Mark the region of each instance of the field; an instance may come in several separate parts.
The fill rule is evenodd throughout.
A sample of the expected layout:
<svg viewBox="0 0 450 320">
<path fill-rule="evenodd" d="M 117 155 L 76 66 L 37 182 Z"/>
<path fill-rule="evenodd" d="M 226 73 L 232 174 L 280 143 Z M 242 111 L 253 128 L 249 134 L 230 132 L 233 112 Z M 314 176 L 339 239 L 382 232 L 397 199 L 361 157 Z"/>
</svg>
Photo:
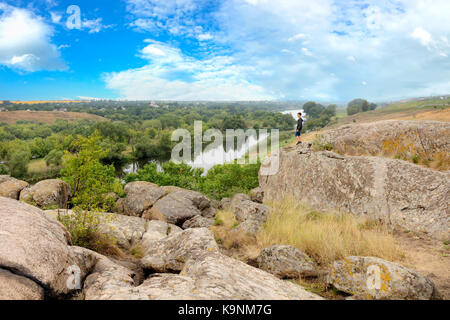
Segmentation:
<svg viewBox="0 0 450 320">
<path fill-rule="evenodd" d="M 56 103 L 78 103 L 85 102 L 87 101 L 73 100 L 74 101 L 68 100 L 44 100 L 40 101 L 11 101 L 11 103 L 16 104 L 39 104 Z"/>
<path fill-rule="evenodd" d="M 399 102 L 388 105 L 384 107 L 380 107 L 376 110 L 357 114 L 350 116 L 338 116 L 338 123 L 332 127 L 336 127 L 341 125 L 355 122 L 357 123 L 378 121 L 381 120 L 430 120 L 450 122 L 450 98 L 446 99 L 432 99 L 420 101 Z"/>
<path fill-rule="evenodd" d="M 108 121 L 104 118 L 93 114 L 86 113 L 72 112 L 50 111 L 11 111 L 7 112 L 0 112 L 0 122 L 5 122 L 9 124 L 13 124 L 19 121 L 27 121 L 48 123 L 52 123 L 59 119 L 71 121 L 79 120 L 83 119 L 87 119 L 99 121 Z"/>
</svg>

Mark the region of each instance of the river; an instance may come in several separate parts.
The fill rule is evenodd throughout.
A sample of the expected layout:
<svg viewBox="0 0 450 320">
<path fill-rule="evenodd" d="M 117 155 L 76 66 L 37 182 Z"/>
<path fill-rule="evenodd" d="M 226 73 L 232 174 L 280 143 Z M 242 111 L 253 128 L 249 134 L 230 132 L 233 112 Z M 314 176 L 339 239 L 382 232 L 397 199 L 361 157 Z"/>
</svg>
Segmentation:
<svg viewBox="0 0 450 320">
<path fill-rule="evenodd" d="M 186 163 L 195 168 L 204 168 L 204 174 L 215 165 L 229 163 L 237 159 L 244 157 L 248 150 L 255 149 L 258 143 L 264 141 L 268 135 L 261 134 L 256 140 L 255 137 L 251 136 L 247 139 L 247 145 L 243 145 L 239 148 L 226 151 L 224 147 L 220 146 L 214 149 L 209 150 L 201 155 L 197 156 L 194 160 Z M 130 173 L 135 173 L 146 164 L 156 162 L 158 171 L 163 169 L 161 165 L 165 161 L 151 160 L 146 161 L 134 162 L 126 165 L 121 169 L 123 175 Z M 287 114 L 291 114 L 295 120 L 297 118 L 297 113 L 300 112 L 304 114 L 303 110 L 287 110 L 280 113 Z"/>
</svg>

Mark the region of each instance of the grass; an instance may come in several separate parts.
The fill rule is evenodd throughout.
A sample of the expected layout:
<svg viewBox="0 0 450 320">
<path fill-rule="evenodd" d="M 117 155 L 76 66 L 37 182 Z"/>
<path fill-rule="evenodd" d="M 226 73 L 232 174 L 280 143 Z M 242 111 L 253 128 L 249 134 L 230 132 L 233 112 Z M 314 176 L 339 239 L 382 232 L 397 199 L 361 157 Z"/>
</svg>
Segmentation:
<svg viewBox="0 0 450 320">
<path fill-rule="evenodd" d="M 347 256 L 357 255 L 362 256 L 373 256 L 392 261 L 401 260 L 403 256 L 402 252 L 397 248 L 393 235 L 381 224 L 371 220 L 349 214 L 322 213 L 312 210 L 305 206 L 300 204 L 295 200 L 286 198 L 285 200 L 266 204 L 273 208 L 264 227 L 254 238 L 241 234 L 230 233 L 236 221 L 232 212 L 221 210 L 218 214 L 223 225 L 211 227 L 216 237 L 220 238 L 225 249 L 231 250 L 233 255 L 245 259 L 254 259 L 263 248 L 273 245 L 282 244 L 295 246 L 306 253 L 317 263 L 322 267 L 329 267 L 333 261 L 341 259 Z"/>
<path fill-rule="evenodd" d="M 30 121 L 38 123 L 54 123 L 58 119 L 73 121 L 84 119 L 99 121 L 107 121 L 107 119 L 97 115 L 81 112 L 71 112 L 49 111 L 10 111 L 6 112 L 0 112 L 0 122 L 4 122 L 10 124 L 14 124 L 18 121 Z"/>
</svg>

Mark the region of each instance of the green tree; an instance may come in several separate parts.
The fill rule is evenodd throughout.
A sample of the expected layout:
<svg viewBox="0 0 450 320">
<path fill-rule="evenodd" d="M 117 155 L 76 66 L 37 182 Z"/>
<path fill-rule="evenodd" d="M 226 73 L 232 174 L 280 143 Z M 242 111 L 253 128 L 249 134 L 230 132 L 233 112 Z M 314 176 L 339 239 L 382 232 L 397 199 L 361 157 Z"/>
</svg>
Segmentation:
<svg viewBox="0 0 450 320">
<path fill-rule="evenodd" d="M 20 150 L 15 152 L 14 152 L 10 155 L 9 159 L 6 164 L 8 172 L 11 176 L 18 178 L 22 178 L 26 176 L 28 172 L 28 165 L 30 161 L 30 153 L 24 150 Z"/>
<path fill-rule="evenodd" d="M 64 154 L 63 151 L 54 149 L 50 151 L 44 158 L 46 165 L 50 167 L 50 166 L 57 167 L 62 165 L 62 159 Z"/>
</svg>

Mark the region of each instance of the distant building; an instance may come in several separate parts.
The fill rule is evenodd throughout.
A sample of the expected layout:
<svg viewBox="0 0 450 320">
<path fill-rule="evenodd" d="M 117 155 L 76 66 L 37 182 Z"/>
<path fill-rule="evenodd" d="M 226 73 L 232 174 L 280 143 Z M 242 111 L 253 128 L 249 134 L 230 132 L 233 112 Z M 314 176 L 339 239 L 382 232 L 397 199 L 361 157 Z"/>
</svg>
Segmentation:
<svg viewBox="0 0 450 320">
<path fill-rule="evenodd" d="M 67 108 L 59 108 L 58 111 L 63 112 L 67 112 L 68 111 Z"/>
<path fill-rule="evenodd" d="M 9 110 L 7 109 L 2 107 L 1 109 L 0 107 L 0 112 L 6 112 Z"/>
</svg>

